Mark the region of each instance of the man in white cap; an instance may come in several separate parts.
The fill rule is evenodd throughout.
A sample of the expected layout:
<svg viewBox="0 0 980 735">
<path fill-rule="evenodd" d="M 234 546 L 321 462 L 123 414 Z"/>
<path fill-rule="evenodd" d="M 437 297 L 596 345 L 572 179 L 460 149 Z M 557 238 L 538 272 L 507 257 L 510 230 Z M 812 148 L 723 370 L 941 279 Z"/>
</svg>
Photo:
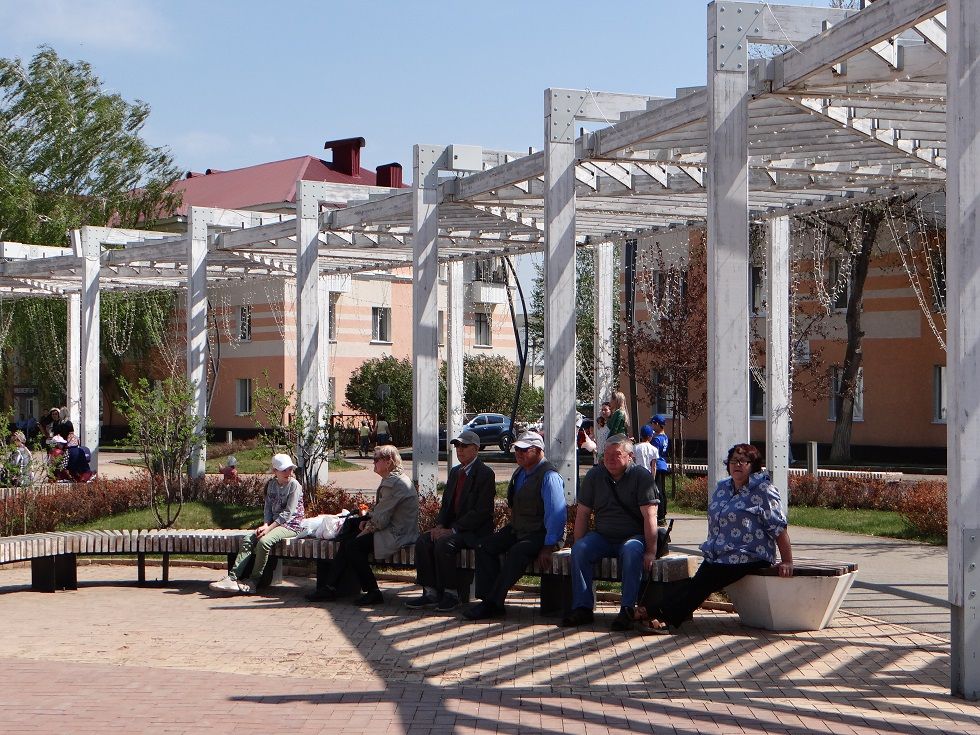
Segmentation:
<svg viewBox="0 0 980 735">
<path fill-rule="evenodd" d="M 223 593 L 253 594 L 264 571 L 272 547 L 280 541 L 297 535 L 304 517 L 304 507 L 302 487 L 293 476 L 293 471 L 296 466 L 288 454 L 275 454 L 272 459 L 273 476 L 265 487 L 264 523 L 247 537 L 243 539 L 238 556 L 228 575 L 209 585 L 211 590 Z M 251 573 L 246 571 L 251 563 Z"/>
<path fill-rule="evenodd" d="M 464 611 L 463 616 L 471 621 L 503 617 L 506 613 L 504 602 L 507 592 L 523 575 L 529 563 L 536 559 L 541 566 L 550 566 L 552 553 L 560 547 L 564 539 L 567 514 L 562 477 L 544 457 L 544 441 L 537 432 L 525 432 L 513 445 L 519 467 L 513 474 L 508 488 L 507 501 L 511 511 L 511 522 L 478 544 L 476 551 L 476 592 L 481 601 Z"/>
<path fill-rule="evenodd" d="M 460 550 L 474 548 L 492 532 L 496 486 L 494 471 L 479 458 L 480 438 L 474 431 L 466 430 L 450 442 L 455 448 L 460 463 L 451 469 L 442 498 L 436 526 L 422 533 L 415 547 L 415 561 L 419 583 L 424 589 L 420 597 L 406 603 L 406 607 L 413 609 L 435 608 L 438 612 L 446 612 L 456 609 L 460 604 L 457 556 Z"/>
</svg>

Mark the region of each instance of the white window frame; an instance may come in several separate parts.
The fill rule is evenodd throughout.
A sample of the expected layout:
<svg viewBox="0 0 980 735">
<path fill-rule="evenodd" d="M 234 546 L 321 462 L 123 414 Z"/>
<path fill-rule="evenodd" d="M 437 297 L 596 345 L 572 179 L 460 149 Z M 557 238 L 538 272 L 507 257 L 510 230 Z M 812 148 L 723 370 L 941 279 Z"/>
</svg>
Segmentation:
<svg viewBox="0 0 980 735">
<path fill-rule="evenodd" d="M 659 371 L 653 370 L 651 377 L 651 382 L 654 388 L 653 409 L 652 413 L 657 414 L 657 413 L 672 417 L 674 408 L 672 400 L 661 393 L 661 381 Z"/>
<path fill-rule="evenodd" d="M 252 415 L 253 411 L 252 401 L 253 395 L 252 390 L 253 382 L 251 378 L 240 378 L 236 380 L 236 416 Z"/>
<path fill-rule="evenodd" d="M 947 390 L 946 365 L 934 365 L 933 376 L 933 423 L 942 424 L 947 424 L 947 419 L 948 406 L 947 399 Z"/>
<path fill-rule="evenodd" d="M 831 370 L 831 381 L 828 411 L 828 421 L 837 421 L 837 396 L 842 378 L 843 372 L 843 367 L 834 366 Z M 864 422 L 864 413 L 863 408 L 864 404 L 863 385 L 863 366 L 858 371 L 855 390 L 853 417 L 853 421 L 858 422 Z"/>
<path fill-rule="evenodd" d="M 492 323 L 491 314 L 487 312 L 474 312 L 474 347 L 492 347 Z M 485 340 L 481 341 L 482 336 L 485 336 Z"/>
<path fill-rule="evenodd" d="M 246 342 L 250 342 L 252 337 L 252 309 L 251 305 L 242 305 L 239 309 L 239 341 Z"/>
<path fill-rule="evenodd" d="M 372 307 L 372 343 L 391 344 L 391 307 Z"/>
</svg>

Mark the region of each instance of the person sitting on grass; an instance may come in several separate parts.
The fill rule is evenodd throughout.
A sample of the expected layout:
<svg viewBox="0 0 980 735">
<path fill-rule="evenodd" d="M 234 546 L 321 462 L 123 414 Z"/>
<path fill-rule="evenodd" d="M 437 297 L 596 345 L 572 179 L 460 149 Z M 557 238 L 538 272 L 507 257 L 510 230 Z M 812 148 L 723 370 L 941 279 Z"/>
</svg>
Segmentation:
<svg viewBox="0 0 980 735">
<path fill-rule="evenodd" d="M 231 570 L 228 575 L 210 585 L 210 589 L 217 592 L 251 594 L 255 592 L 266 565 L 270 551 L 274 545 L 280 541 L 297 535 L 304 517 L 304 507 L 302 487 L 293 476 L 293 470 L 296 466 L 288 454 L 277 454 L 272 459 L 272 469 L 274 477 L 269 480 L 265 488 L 264 523 L 243 540 L 240 551 Z M 251 562 L 251 573 L 246 576 L 246 570 Z"/>
<path fill-rule="evenodd" d="M 229 456 L 225 466 L 219 468 L 218 471 L 223 477 L 223 483 L 227 485 L 232 484 L 237 484 L 238 480 L 237 458 L 234 456 Z"/>
</svg>

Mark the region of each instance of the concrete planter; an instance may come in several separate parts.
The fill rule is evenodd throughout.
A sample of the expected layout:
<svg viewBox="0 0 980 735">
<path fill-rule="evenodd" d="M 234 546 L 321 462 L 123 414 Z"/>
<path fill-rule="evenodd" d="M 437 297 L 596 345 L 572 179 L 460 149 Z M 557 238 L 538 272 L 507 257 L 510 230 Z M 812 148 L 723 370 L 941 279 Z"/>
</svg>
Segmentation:
<svg viewBox="0 0 980 735">
<path fill-rule="evenodd" d="M 776 631 L 816 631 L 828 626 L 839 608 L 856 575 L 855 571 L 838 576 L 796 576 L 789 578 L 770 576 L 748 575 L 726 589 L 744 625 Z"/>
</svg>

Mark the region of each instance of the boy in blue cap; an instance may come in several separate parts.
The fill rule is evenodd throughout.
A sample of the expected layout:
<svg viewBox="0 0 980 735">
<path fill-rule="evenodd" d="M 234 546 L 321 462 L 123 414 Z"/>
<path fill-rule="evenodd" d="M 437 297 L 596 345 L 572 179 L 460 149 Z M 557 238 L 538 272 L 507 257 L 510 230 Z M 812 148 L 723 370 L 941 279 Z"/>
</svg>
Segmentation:
<svg viewBox="0 0 980 735">
<path fill-rule="evenodd" d="M 665 488 L 665 478 L 669 472 L 669 468 L 666 459 L 669 443 L 669 439 L 664 429 L 667 418 L 662 414 L 656 414 L 650 418 L 650 424 L 655 432 L 650 442 L 658 449 L 658 456 L 656 463 L 655 481 L 660 501 L 658 507 L 658 526 L 666 526 L 667 499 Z"/>
</svg>

